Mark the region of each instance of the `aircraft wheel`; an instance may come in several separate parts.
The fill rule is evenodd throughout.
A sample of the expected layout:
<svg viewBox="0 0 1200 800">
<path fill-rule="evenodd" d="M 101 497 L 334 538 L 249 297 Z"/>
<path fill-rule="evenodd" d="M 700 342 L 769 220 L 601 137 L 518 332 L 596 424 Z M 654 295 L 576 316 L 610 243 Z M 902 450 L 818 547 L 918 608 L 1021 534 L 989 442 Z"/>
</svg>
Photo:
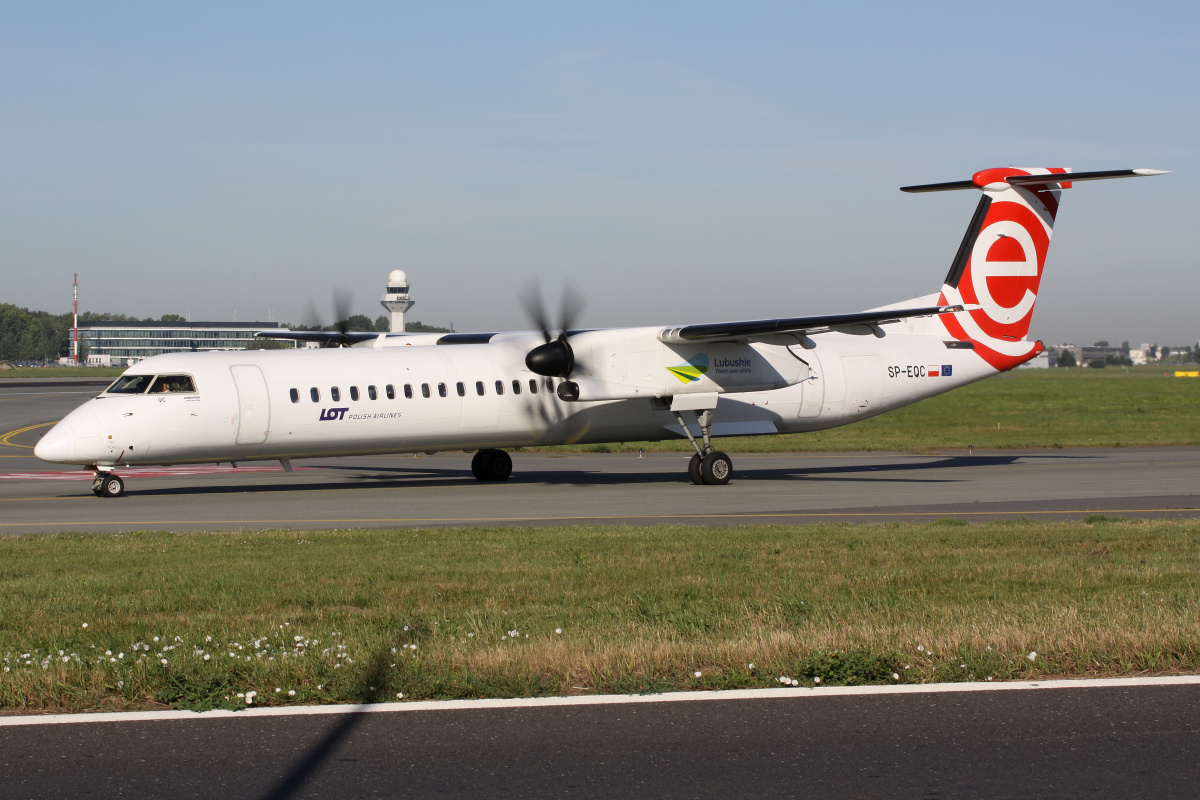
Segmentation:
<svg viewBox="0 0 1200 800">
<path fill-rule="evenodd" d="M 488 480 L 497 481 L 503 481 L 508 479 L 512 472 L 512 460 L 508 453 L 502 450 L 494 450 L 490 459 L 488 460 L 487 467 Z"/>
<path fill-rule="evenodd" d="M 474 455 L 471 464 L 471 469 L 475 478 L 479 480 L 487 480 L 484 466 L 489 454 L 493 451 L 485 450 L 479 450 Z"/>
<path fill-rule="evenodd" d="M 688 476 L 693 484 L 700 485 L 704 484 L 704 480 L 701 469 L 702 460 L 700 454 L 693 454 L 688 464 Z"/>
<path fill-rule="evenodd" d="M 701 471 L 704 483 L 710 485 L 724 485 L 728 483 L 732 474 L 732 462 L 728 455 L 718 451 L 707 454 L 701 461 Z"/>
<path fill-rule="evenodd" d="M 495 449 L 486 449 L 477 452 L 472 461 L 472 471 L 476 478 L 483 481 L 504 481 L 510 477 L 512 470 L 512 461 L 507 452 Z"/>
<path fill-rule="evenodd" d="M 98 497 L 104 496 L 103 495 L 103 491 L 99 488 L 93 488 L 92 490 L 94 495 Z"/>
<path fill-rule="evenodd" d="M 113 498 L 122 496 L 124 492 L 124 485 L 122 479 L 115 475 L 105 475 L 101 483 L 100 491 L 103 496 Z"/>
</svg>

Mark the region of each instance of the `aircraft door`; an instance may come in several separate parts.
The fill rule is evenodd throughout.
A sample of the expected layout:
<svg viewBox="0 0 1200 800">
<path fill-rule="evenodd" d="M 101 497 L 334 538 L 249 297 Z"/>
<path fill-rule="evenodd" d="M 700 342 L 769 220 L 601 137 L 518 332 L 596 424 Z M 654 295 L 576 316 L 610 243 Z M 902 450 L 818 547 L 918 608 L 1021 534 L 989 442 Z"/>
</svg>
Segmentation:
<svg viewBox="0 0 1200 800">
<path fill-rule="evenodd" d="M 257 444 L 266 441 L 269 430 L 270 418 L 269 395 L 266 382 L 261 370 L 256 365 L 237 365 L 229 367 L 237 390 L 239 412 L 237 427 L 236 444 Z"/>
<path fill-rule="evenodd" d="M 808 365 L 809 369 L 809 376 L 799 383 L 801 396 L 798 413 L 798 418 L 814 418 L 820 416 L 825 393 L 825 380 L 821 363 L 814 350 L 807 350 L 797 346 L 793 346 L 788 349 L 796 358 Z"/>
<path fill-rule="evenodd" d="M 465 395 L 462 399 L 460 425 L 460 429 L 489 429 L 497 427 L 502 399 L 495 394 L 495 381 L 498 376 L 497 371 L 491 359 L 475 351 L 475 347 L 458 350 L 450 347 L 447 354 L 465 388 Z M 483 386 L 484 394 L 480 396 L 477 386 L 481 382 Z M 507 392 L 512 389 L 506 380 L 504 385 Z"/>
<path fill-rule="evenodd" d="M 846 388 L 844 412 L 847 416 L 872 412 L 881 406 L 883 393 L 883 370 L 880 358 L 874 355 L 843 356 L 842 361 L 845 374 Z"/>
</svg>

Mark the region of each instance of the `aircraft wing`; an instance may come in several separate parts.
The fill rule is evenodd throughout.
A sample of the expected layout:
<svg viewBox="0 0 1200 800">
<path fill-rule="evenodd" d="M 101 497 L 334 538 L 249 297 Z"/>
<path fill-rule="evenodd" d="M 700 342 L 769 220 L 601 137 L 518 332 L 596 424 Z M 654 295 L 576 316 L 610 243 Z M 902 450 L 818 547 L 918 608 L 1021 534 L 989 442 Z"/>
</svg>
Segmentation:
<svg viewBox="0 0 1200 800">
<path fill-rule="evenodd" d="M 381 334 L 377 332 L 341 331 L 308 331 L 268 330 L 255 333 L 256 338 L 279 339 L 283 340 L 307 342 L 319 342 L 324 347 L 343 346 L 376 339 Z"/>
<path fill-rule="evenodd" d="M 664 343 L 682 343 L 721 340 L 761 340 L 784 334 L 798 336 L 860 326 L 872 327 L 897 322 L 908 318 L 958 312 L 966 309 L 963 305 L 949 305 L 902 309 L 888 309 L 844 314 L 689 325 L 664 329 L 657 338 Z"/>
</svg>

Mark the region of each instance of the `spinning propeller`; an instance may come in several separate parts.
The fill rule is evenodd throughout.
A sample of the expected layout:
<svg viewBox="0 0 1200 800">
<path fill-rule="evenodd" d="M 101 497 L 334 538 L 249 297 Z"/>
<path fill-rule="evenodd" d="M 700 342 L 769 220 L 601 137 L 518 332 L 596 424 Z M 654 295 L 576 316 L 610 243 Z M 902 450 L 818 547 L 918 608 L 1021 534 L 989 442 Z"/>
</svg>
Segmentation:
<svg viewBox="0 0 1200 800">
<path fill-rule="evenodd" d="M 535 326 L 541 331 L 545 343 L 532 349 L 525 358 L 525 364 L 530 371 L 543 376 L 568 379 L 579 364 L 570 342 L 573 324 L 583 310 L 583 301 L 579 294 L 569 286 L 565 287 L 557 326 L 551 323 L 538 285 L 534 283 L 529 286 L 522 295 L 522 303 Z M 578 387 L 568 380 L 558 386 L 558 395 L 565 400 L 578 399 Z"/>
<path fill-rule="evenodd" d="M 350 325 L 349 320 L 352 297 L 348 291 L 342 288 L 335 288 L 333 295 L 333 309 L 336 322 L 329 326 L 323 325 L 314 304 L 310 302 L 308 316 L 308 327 L 313 330 L 330 330 L 335 332 L 339 335 L 331 338 L 325 346 L 330 347 L 346 347 L 353 343 L 352 339 L 347 335 L 350 331 Z"/>
</svg>

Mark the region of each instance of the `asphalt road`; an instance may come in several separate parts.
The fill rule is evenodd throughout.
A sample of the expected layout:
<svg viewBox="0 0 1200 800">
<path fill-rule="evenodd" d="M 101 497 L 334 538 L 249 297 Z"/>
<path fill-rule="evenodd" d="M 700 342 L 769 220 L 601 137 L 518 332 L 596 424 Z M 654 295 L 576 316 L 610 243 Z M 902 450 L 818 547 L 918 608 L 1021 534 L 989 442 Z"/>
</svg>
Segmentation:
<svg viewBox="0 0 1200 800">
<path fill-rule="evenodd" d="M 1200 796 L 1200 685 L 836 697 L 809 696 L 674 703 L 406 712 L 331 716 L 265 717 L 97 723 L 0 728 L 0 797 L 44 797 L 241 798 L 411 797 L 894 798 L 1163 798 Z"/>
<path fill-rule="evenodd" d="M 685 477 L 685 454 L 515 453 L 513 478 L 502 484 L 482 484 L 471 478 L 468 453 L 300 461 L 291 475 L 271 463 L 125 470 L 127 495 L 118 499 L 95 498 L 90 491 L 90 473 L 39 462 L 30 449 L 49 424 L 92 395 L 99 388 L 67 385 L 7 386 L 0 382 L 0 532 L 8 535 L 54 530 L 119 531 L 151 528 L 184 531 L 223 528 L 475 525 L 688 522 L 726 524 L 831 521 L 918 521 L 953 516 L 976 521 L 1019 516 L 1058 519 L 1101 513 L 1140 517 L 1200 515 L 1200 447 L 975 452 L 971 454 L 835 453 L 734 454 L 734 481 L 726 487 L 692 486 Z"/>
</svg>

